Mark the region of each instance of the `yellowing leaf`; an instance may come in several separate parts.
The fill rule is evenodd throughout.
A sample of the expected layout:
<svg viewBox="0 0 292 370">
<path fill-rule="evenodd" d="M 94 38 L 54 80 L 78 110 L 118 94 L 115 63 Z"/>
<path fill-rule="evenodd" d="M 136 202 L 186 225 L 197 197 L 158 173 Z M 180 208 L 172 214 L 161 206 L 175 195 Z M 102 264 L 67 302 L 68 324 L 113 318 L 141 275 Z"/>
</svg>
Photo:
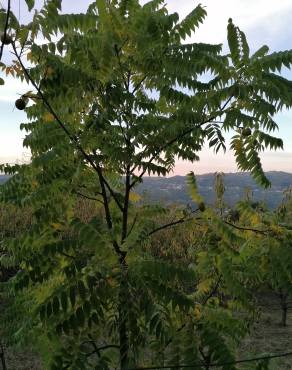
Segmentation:
<svg viewBox="0 0 292 370">
<path fill-rule="evenodd" d="M 49 77 L 53 75 L 54 71 L 52 67 L 48 67 L 46 70 L 46 76 Z"/>
<path fill-rule="evenodd" d="M 62 228 L 62 224 L 60 223 L 51 223 L 51 227 L 52 227 L 56 230 L 61 230 Z"/>
<path fill-rule="evenodd" d="M 28 52 L 26 55 L 27 60 L 29 61 L 33 61 L 33 56 L 32 52 Z"/>
<path fill-rule="evenodd" d="M 50 122 L 54 121 L 54 116 L 50 113 L 48 112 L 44 114 L 43 118 L 45 122 Z"/>
<path fill-rule="evenodd" d="M 111 277 L 110 276 L 107 280 L 107 281 L 109 285 L 109 286 L 114 287 L 116 286 L 116 280 Z"/>
<path fill-rule="evenodd" d="M 251 223 L 254 225 L 258 224 L 260 222 L 260 218 L 259 215 L 255 214 L 251 216 Z"/>
<path fill-rule="evenodd" d="M 130 201 L 134 202 L 138 202 L 141 198 L 141 196 L 139 194 L 135 193 L 131 192 L 133 193 L 130 193 L 130 198 L 129 196 Z"/>
<path fill-rule="evenodd" d="M 196 319 L 200 319 L 202 315 L 202 314 L 201 310 L 199 306 L 196 306 L 194 309 L 194 315 Z"/>
<path fill-rule="evenodd" d="M 198 284 L 197 288 L 199 292 L 203 293 L 207 293 L 210 289 L 212 285 L 212 279 L 207 279 Z"/>
</svg>

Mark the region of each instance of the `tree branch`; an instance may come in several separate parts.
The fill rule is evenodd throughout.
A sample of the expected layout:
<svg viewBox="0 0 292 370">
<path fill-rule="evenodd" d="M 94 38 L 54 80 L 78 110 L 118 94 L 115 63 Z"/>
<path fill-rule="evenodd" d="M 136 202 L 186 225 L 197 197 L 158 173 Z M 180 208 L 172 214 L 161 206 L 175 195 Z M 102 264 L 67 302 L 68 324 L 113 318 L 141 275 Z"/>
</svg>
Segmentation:
<svg viewBox="0 0 292 370">
<path fill-rule="evenodd" d="M 148 237 L 154 234 L 155 233 L 170 227 L 193 220 L 193 218 L 189 217 L 190 218 L 184 217 L 181 218 L 175 221 L 160 226 L 148 233 Z M 197 209 L 193 211 L 192 210 L 191 214 L 197 213 L 196 212 L 200 209 Z"/>
<path fill-rule="evenodd" d="M 213 289 L 211 291 L 205 298 L 202 303 L 202 305 L 205 305 L 208 301 L 209 299 L 213 297 L 214 293 L 215 295 L 217 291 L 222 280 L 222 278 L 223 277 L 219 276 L 218 280 L 215 285 Z"/>
<path fill-rule="evenodd" d="M 91 341 L 86 341 L 82 343 L 91 343 L 94 348 L 95 349 L 91 352 L 86 354 L 86 357 L 89 357 L 96 353 L 99 357 L 101 357 L 100 356 L 99 352 L 104 350 L 111 349 L 119 349 L 120 347 L 121 346 L 112 344 L 106 345 L 100 347 L 99 348 L 93 340 L 89 340 Z"/>
<path fill-rule="evenodd" d="M 168 147 L 180 139 L 191 133 L 196 129 L 207 123 L 208 123 L 214 120 L 219 115 L 217 114 L 216 114 L 203 121 L 197 125 L 176 136 L 176 137 L 172 139 L 157 149 L 149 160 L 148 163 L 152 163 L 159 154 Z M 131 185 L 131 188 L 134 187 L 136 183 L 140 181 L 148 169 L 144 169 L 140 175 L 135 178 Z M 232 96 L 224 103 L 224 104 L 220 109 L 222 115 L 223 110 L 224 110 L 231 100 Z M 139 165 L 135 165 L 131 171 L 133 173 L 137 167 Z M 142 156 L 143 158 L 143 154 L 142 152 Z"/>
<path fill-rule="evenodd" d="M 130 235 L 133 230 L 135 225 L 137 221 L 137 216 L 138 218 L 137 213 L 134 218 L 133 222 L 127 235 L 128 237 Z"/>
<path fill-rule="evenodd" d="M 124 83 L 124 85 L 127 91 L 129 88 L 129 82 L 127 85 L 127 82 L 125 78 L 121 62 L 120 55 L 121 47 L 120 50 L 116 44 L 115 43 L 114 48 L 116 54 L 116 58 L 117 56 L 119 66 L 122 79 Z"/>
<path fill-rule="evenodd" d="M 104 179 L 101 172 L 101 170 L 98 166 L 98 172 L 99 180 L 101 188 L 101 192 L 102 194 L 104 207 L 106 220 L 108 228 L 111 231 L 113 227 L 110 211 L 107 195 L 105 185 Z M 120 259 L 124 259 L 125 255 L 125 252 L 121 250 L 116 240 L 113 240 L 113 246 L 116 253 L 119 257 Z"/>
<path fill-rule="evenodd" d="M 4 47 L 4 43 L 7 33 L 9 21 L 10 14 L 11 8 L 11 0 L 8 0 L 8 4 L 7 8 L 6 19 L 3 34 L 3 40 L 1 44 L 0 51 L 0 62 L 2 59 Z"/>
<path fill-rule="evenodd" d="M 80 191 L 76 191 L 76 194 L 86 199 L 99 202 L 104 205 L 103 201 L 102 201 L 99 199 L 94 197 L 88 196 L 84 194 L 79 192 Z"/>
<path fill-rule="evenodd" d="M 131 187 L 130 189 L 130 165 L 128 165 L 126 170 L 126 174 L 125 193 L 125 197 L 123 209 L 123 213 L 122 230 L 121 242 L 123 243 L 127 236 L 128 230 L 128 218 L 129 200 Z"/>
<path fill-rule="evenodd" d="M 272 230 L 265 229 L 267 230 L 261 230 L 252 228 L 244 227 L 239 226 L 231 223 L 225 220 L 224 222 L 223 220 L 224 223 L 237 229 L 243 231 L 251 231 L 256 233 L 265 234 L 270 232 Z"/>
<path fill-rule="evenodd" d="M 99 347 L 98 346 L 98 350 L 106 350 L 111 348 L 118 349 L 121 347 L 119 345 L 115 345 L 113 344 L 111 345 L 106 345 Z"/>
<path fill-rule="evenodd" d="M 229 365 L 234 365 L 238 364 L 254 362 L 263 360 L 267 360 L 277 358 L 281 358 L 285 357 L 292 356 L 292 350 L 291 352 L 279 353 L 280 354 L 264 355 L 240 360 L 221 362 L 215 363 L 211 363 L 210 362 L 209 367 L 219 368 L 217 367 L 225 367 Z M 203 362 L 198 362 L 188 365 L 176 365 L 156 366 L 144 367 L 130 368 L 127 370 L 150 370 L 169 369 L 190 368 L 201 368 L 204 364 L 201 363 Z"/>
<path fill-rule="evenodd" d="M 134 88 L 132 92 L 132 94 L 136 94 L 134 93 L 140 88 L 142 84 L 145 80 L 147 77 L 147 75 L 145 75 L 141 80 L 138 84 L 137 82 L 137 84 Z"/>
<path fill-rule="evenodd" d="M 79 143 L 78 138 L 69 131 L 66 126 L 61 120 L 50 104 L 45 97 L 40 89 L 30 75 L 27 69 L 24 65 L 17 51 L 14 42 L 13 45 L 13 49 L 22 69 L 26 76 L 33 86 L 37 91 L 48 111 L 52 114 L 59 125 L 68 137 L 74 144 L 75 146 L 81 153 L 85 159 L 102 178 L 105 185 L 114 199 L 120 210 L 123 212 L 123 208 L 121 205 L 114 192 L 107 181 L 103 177 L 100 167 L 96 165 L 90 156 L 85 151 Z"/>
<path fill-rule="evenodd" d="M 5 358 L 4 348 L 2 342 L 0 345 L 0 357 L 2 366 L 2 370 L 7 370 L 7 368 Z"/>
<path fill-rule="evenodd" d="M 68 258 L 75 260 L 77 258 L 64 252 L 59 251 L 59 255 L 60 254 Z"/>
</svg>

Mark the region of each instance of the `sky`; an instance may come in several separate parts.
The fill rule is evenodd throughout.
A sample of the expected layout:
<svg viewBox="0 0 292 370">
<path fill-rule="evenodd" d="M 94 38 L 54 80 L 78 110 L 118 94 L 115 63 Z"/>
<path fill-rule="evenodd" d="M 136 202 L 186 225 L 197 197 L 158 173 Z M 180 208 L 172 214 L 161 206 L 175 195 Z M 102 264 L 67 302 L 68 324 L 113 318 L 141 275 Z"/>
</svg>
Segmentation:
<svg viewBox="0 0 292 370">
<path fill-rule="evenodd" d="M 245 32 L 252 51 L 266 44 L 270 47 L 270 51 L 275 51 L 292 49 L 292 0 L 204 0 L 199 1 L 206 9 L 208 15 L 204 23 L 196 32 L 191 41 L 214 43 L 222 43 L 226 51 L 226 26 L 229 18 Z M 0 163 L 27 160 L 29 153 L 22 145 L 24 134 L 19 128 L 20 123 L 26 120 L 25 114 L 14 109 L 14 101 L 23 93 L 27 91 L 28 87 L 13 79 L 2 76 L 6 82 L 4 86 L 0 86 Z M 284 151 L 268 152 L 262 155 L 263 168 L 267 171 L 274 170 L 292 172 L 292 111 L 285 111 L 275 117 L 280 129 L 276 134 L 284 140 Z M 237 170 L 232 152 L 214 154 L 211 149 L 204 148 L 200 155 L 200 162 L 192 163 L 178 161 L 172 175 L 183 175 L 191 170 L 198 174 L 202 173 L 219 171 L 228 172 L 236 172 Z M 182 17 L 186 16 L 199 2 L 194 0 L 166 0 L 167 7 L 170 12 L 176 12 Z M 91 0 L 63 0 L 63 12 L 85 12 Z M 12 5 L 16 15 L 20 14 L 20 22 L 26 22 L 29 18 L 24 1 L 12 0 Z M 292 79 L 292 72 L 285 70 L 283 76 Z M 9 58 L 10 52 L 6 47 L 3 60 Z M 0 4 L 7 7 L 7 0 L 1 0 Z M 36 0 L 36 6 L 42 4 L 44 0 Z M 141 0 L 142 4 L 148 0 Z"/>
</svg>

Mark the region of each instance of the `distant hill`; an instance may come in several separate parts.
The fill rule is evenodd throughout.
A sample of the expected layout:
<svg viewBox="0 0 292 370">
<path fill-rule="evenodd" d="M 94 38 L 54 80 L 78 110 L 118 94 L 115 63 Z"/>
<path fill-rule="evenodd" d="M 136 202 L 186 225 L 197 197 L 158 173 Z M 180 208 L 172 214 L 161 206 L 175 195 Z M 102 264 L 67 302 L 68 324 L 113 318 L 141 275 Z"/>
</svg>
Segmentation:
<svg viewBox="0 0 292 370">
<path fill-rule="evenodd" d="M 272 184 L 271 189 L 264 189 L 258 186 L 248 173 L 229 173 L 225 174 L 224 181 L 226 189 L 224 200 L 229 206 L 233 206 L 237 201 L 243 198 L 245 190 L 248 186 L 252 191 L 254 200 L 259 201 L 264 201 L 269 208 L 276 208 L 281 202 L 283 195 L 283 191 L 292 185 L 292 174 L 283 172 L 272 171 L 266 173 Z M 137 192 L 141 194 L 151 201 L 169 204 L 173 203 L 184 204 L 191 202 L 186 185 L 186 178 L 183 176 L 168 177 L 170 178 L 160 177 L 145 177 L 142 184 L 139 185 Z M 215 199 L 214 188 L 214 174 L 196 175 L 197 179 L 199 191 L 205 199 L 207 203 L 212 204 Z M 9 176 L 0 175 L 0 184 L 5 182 Z"/>
<path fill-rule="evenodd" d="M 5 175 L 0 175 L 0 184 L 2 184 L 6 181 L 8 181 L 6 180 L 10 177 Z"/>
<path fill-rule="evenodd" d="M 276 208 L 281 202 L 283 195 L 283 191 L 292 185 L 292 174 L 288 173 L 274 171 L 265 173 L 272 183 L 271 189 L 264 189 L 257 185 L 249 173 L 227 173 L 224 177 L 225 188 L 226 188 L 224 199 L 229 206 L 233 206 L 237 201 L 243 198 L 246 188 L 250 188 L 253 194 L 254 201 L 264 201 L 269 208 Z M 190 198 L 186 186 L 186 178 L 183 176 L 175 176 L 170 178 L 154 177 L 145 177 L 142 184 L 139 185 L 138 192 L 142 194 L 152 201 L 161 201 L 168 204 L 173 203 L 186 204 L 190 202 Z M 205 199 L 207 203 L 211 204 L 215 201 L 214 186 L 214 174 L 196 175 L 199 191 Z"/>
</svg>

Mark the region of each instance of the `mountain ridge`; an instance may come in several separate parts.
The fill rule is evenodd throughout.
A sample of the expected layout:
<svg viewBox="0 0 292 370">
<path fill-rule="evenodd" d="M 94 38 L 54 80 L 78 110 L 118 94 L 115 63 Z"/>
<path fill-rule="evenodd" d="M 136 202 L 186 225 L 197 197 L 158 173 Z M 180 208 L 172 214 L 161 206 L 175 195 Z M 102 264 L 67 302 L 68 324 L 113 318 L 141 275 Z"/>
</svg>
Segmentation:
<svg viewBox="0 0 292 370">
<path fill-rule="evenodd" d="M 243 199 L 246 189 L 249 188 L 253 195 L 254 201 L 262 201 L 266 203 L 268 207 L 272 209 L 277 207 L 283 199 L 283 191 L 292 185 L 292 173 L 281 171 L 270 171 L 265 173 L 271 182 L 271 188 L 265 189 L 257 185 L 249 173 L 244 172 L 228 173 L 224 173 L 224 183 L 226 190 L 224 196 L 226 205 L 232 206 L 241 199 Z M 156 202 L 162 201 L 167 204 L 175 203 L 182 204 L 186 204 L 191 202 L 186 185 L 185 176 L 177 175 L 170 177 L 145 177 L 142 184 L 139 185 L 137 192 L 143 195 L 150 200 Z M 196 175 L 199 192 L 205 199 L 207 203 L 211 204 L 215 202 L 214 182 L 215 178 L 215 173 L 208 173 Z"/>
<path fill-rule="evenodd" d="M 266 203 L 269 208 L 274 209 L 280 204 L 283 197 L 283 191 L 292 185 L 292 173 L 281 171 L 269 171 L 265 173 L 271 182 L 271 188 L 265 189 L 256 184 L 249 173 L 243 172 L 235 172 L 224 173 L 224 182 L 226 190 L 224 196 L 225 203 L 229 206 L 233 206 L 238 201 L 243 198 L 247 187 L 252 192 L 254 201 L 262 201 Z M 191 203 L 186 183 L 186 176 L 180 175 L 176 175 L 169 177 L 150 176 L 144 177 L 143 182 L 138 186 L 136 191 L 148 200 L 152 202 L 161 202 L 167 204 L 186 204 Z M 198 187 L 199 191 L 208 204 L 213 204 L 215 200 L 214 183 L 215 177 L 215 173 L 208 173 L 196 175 Z M 2 184 L 10 177 L 6 175 L 0 175 L 0 184 Z"/>
</svg>

